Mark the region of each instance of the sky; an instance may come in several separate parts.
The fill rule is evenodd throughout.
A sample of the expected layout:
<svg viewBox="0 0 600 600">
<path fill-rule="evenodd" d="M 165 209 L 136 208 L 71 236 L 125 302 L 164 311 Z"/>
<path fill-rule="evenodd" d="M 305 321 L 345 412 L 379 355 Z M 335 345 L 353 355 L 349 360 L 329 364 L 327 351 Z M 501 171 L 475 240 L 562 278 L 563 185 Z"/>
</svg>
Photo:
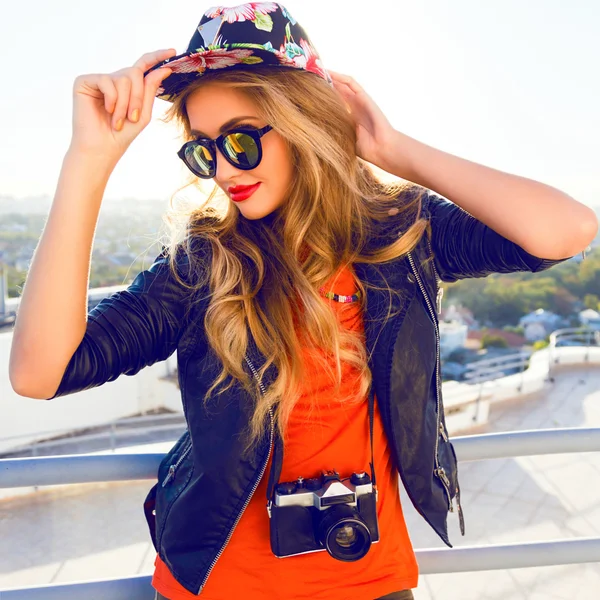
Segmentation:
<svg viewBox="0 0 600 600">
<path fill-rule="evenodd" d="M 587 206 L 600 206 L 600 6 L 598 0 L 398 0 L 371 2 L 348 0 L 288 0 L 283 3 L 306 30 L 327 68 L 353 76 L 377 103 L 395 129 L 436 148 L 491 167 L 534 179 L 559 188 Z M 0 196 L 54 195 L 62 161 L 71 139 L 72 91 L 74 78 L 83 73 L 109 73 L 133 64 L 145 52 L 172 47 L 183 53 L 204 11 L 218 2 L 146 0 L 104 0 L 100 3 L 71 0 L 3 2 L 0 28 L 3 86 L 0 102 Z M 176 153 L 182 143 L 175 128 L 157 120 L 170 104 L 156 99 L 151 123 L 134 141 L 113 172 L 104 197 L 111 199 L 166 199 L 182 184 L 187 173 Z"/>
</svg>

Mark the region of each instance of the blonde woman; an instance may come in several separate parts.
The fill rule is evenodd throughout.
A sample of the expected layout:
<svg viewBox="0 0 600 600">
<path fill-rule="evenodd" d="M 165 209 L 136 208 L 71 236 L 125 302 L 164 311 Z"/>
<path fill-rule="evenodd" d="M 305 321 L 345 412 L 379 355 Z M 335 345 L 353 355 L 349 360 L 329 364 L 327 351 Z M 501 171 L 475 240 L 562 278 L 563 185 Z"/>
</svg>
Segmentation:
<svg viewBox="0 0 600 600">
<path fill-rule="evenodd" d="M 146 54 L 131 67 L 109 74 L 82 75 L 75 80 L 73 132 L 50 215 L 27 278 L 14 335 L 10 367 L 11 385 L 24 397 L 50 399 L 103 384 L 167 358 L 177 350 L 178 375 L 187 430 L 162 461 L 143 507 L 157 554 L 152 583 L 158 599 L 408 599 L 418 582 L 418 567 L 398 495 L 399 475 L 416 510 L 449 547 L 447 515 L 454 512 L 464 533 L 456 457 L 446 430 L 441 392 L 439 341 L 440 282 L 517 271 L 539 272 L 582 251 L 598 230 L 593 212 L 558 190 L 443 153 L 395 131 L 373 101 L 354 79 L 326 71 L 306 32 L 281 4 L 257 2 L 229 8 L 215 7 L 205 11 L 185 53 L 168 50 Z M 148 125 L 155 96 L 171 103 L 166 119 L 178 122 L 184 135 L 178 155 L 196 179 L 213 180 L 215 186 L 206 203 L 189 214 L 183 236 L 174 236 L 148 270 L 139 273 L 127 290 L 110 296 L 84 317 L 92 238 L 106 182 L 131 142 Z M 407 181 L 388 185 L 375 178 L 369 162 Z M 218 211 L 212 199 L 225 198 L 226 209 Z"/>
</svg>

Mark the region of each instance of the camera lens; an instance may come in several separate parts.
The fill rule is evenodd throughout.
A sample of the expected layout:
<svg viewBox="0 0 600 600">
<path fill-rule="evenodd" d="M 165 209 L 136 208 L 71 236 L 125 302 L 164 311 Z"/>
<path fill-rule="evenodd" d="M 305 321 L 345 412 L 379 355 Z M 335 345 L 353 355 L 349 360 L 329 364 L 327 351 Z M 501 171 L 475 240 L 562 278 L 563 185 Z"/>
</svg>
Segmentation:
<svg viewBox="0 0 600 600">
<path fill-rule="evenodd" d="M 320 521 L 317 532 L 321 543 L 333 558 L 344 561 L 356 561 L 366 555 L 371 545 L 371 535 L 369 529 L 355 509 L 347 505 L 336 505 L 326 510 Z"/>
<path fill-rule="evenodd" d="M 346 548 L 351 548 L 353 544 L 355 544 L 358 538 L 356 530 L 349 525 L 344 525 L 336 531 L 335 543 L 340 546 Z"/>
</svg>

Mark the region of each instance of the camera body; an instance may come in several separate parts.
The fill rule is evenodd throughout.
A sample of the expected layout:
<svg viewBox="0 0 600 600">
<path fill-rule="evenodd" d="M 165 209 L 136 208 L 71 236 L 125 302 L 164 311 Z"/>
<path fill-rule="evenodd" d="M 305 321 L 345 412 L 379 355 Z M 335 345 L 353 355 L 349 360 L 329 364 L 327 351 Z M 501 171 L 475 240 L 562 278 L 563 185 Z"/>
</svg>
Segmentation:
<svg viewBox="0 0 600 600">
<path fill-rule="evenodd" d="M 279 558 L 326 550 L 332 557 L 346 562 L 358 560 L 366 555 L 372 543 L 380 541 L 376 507 L 377 491 L 373 486 L 370 477 L 364 472 L 353 473 L 351 477 L 341 481 L 338 473 L 334 471 L 323 471 L 320 477 L 305 480 L 300 476 L 297 481 L 280 483 L 276 486 L 273 502 L 270 506 L 270 536 L 272 552 Z"/>
</svg>

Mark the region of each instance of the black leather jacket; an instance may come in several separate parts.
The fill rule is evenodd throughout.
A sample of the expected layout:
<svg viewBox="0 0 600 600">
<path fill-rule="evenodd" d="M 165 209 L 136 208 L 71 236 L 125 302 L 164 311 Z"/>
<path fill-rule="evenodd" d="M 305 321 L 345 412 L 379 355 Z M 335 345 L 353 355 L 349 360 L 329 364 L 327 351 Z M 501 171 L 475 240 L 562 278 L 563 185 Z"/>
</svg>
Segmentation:
<svg viewBox="0 0 600 600">
<path fill-rule="evenodd" d="M 133 375 L 147 365 L 167 358 L 177 349 L 179 382 L 188 429 L 160 463 L 157 482 L 150 490 L 144 506 L 153 544 L 177 580 L 192 593 L 199 594 L 223 551 L 261 479 L 274 445 L 281 443 L 272 424 L 269 439 L 250 459 L 242 460 L 238 434 L 248 421 L 251 402 L 241 386 L 233 386 L 208 413 L 200 399 L 221 369 L 199 325 L 207 301 L 199 302 L 189 314 L 180 287 L 170 275 L 166 256 L 162 253 L 149 269 L 140 273 L 128 289 L 101 301 L 89 314 L 86 334 L 67 367 L 55 397 L 94 387 L 123 375 Z M 520 271 L 540 272 L 563 260 L 546 260 L 533 256 L 442 197 L 430 192 L 423 200 L 423 212 L 431 220 L 432 238 L 424 236 L 416 248 L 405 257 L 380 265 L 353 265 L 360 279 L 402 292 L 400 297 L 368 288 L 368 306 L 364 319 L 366 340 L 378 403 L 393 458 L 407 493 L 416 509 L 449 547 L 447 516 L 456 503 L 464 535 L 455 453 L 446 431 L 441 391 L 438 282 Z M 248 373 L 256 376 L 264 360 L 251 339 L 246 358 Z M 391 219 L 386 235 L 397 236 L 400 232 Z M 432 251 L 436 261 L 422 266 L 422 262 Z M 275 373 L 272 367 L 262 385 L 267 385 Z M 394 317 L 386 320 L 390 298 Z M 274 458 L 273 467 L 278 475 L 281 467 Z"/>
</svg>

